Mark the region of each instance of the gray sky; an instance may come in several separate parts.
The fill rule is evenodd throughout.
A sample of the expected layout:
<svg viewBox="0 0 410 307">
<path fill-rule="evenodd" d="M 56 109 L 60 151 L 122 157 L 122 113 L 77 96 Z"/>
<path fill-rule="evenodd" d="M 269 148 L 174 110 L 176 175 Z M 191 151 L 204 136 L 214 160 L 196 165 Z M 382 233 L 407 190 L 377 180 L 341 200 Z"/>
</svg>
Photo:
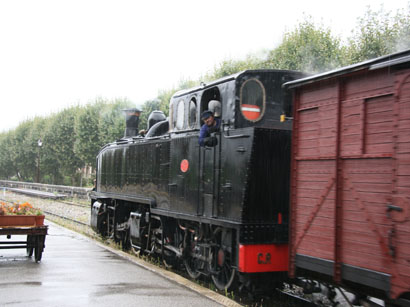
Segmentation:
<svg viewBox="0 0 410 307">
<path fill-rule="evenodd" d="M 409 0 L 358 0 L 352 1 L 310 0 L 277 1 L 271 0 L 209 0 L 205 1 L 189 0 L 154 0 L 148 1 L 126 0 L 0 0 L 0 132 L 14 128 L 22 121 L 38 115 L 47 115 L 74 104 L 84 104 L 98 97 L 108 98 L 127 97 L 137 106 L 157 96 L 159 90 L 171 88 L 184 78 L 196 78 L 212 69 L 223 60 L 230 58 L 236 59 L 264 49 L 271 49 L 278 45 L 285 31 L 290 30 L 306 16 L 312 16 L 314 21 L 332 29 L 334 35 L 347 37 L 356 24 L 357 18 L 363 15 L 368 5 L 377 11 L 382 3 L 386 10 L 394 11 L 407 6 Z"/>
</svg>

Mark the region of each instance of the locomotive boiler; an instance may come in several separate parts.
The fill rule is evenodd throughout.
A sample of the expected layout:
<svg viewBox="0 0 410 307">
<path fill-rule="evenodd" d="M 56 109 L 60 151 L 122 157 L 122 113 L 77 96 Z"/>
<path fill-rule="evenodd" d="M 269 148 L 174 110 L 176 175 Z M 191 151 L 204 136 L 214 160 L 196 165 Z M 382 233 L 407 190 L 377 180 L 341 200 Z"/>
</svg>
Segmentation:
<svg viewBox="0 0 410 307">
<path fill-rule="evenodd" d="M 96 186 L 91 195 L 92 201 L 91 224 L 94 230 L 103 235 L 112 237 L 126 248 L 130 247 L 136 251 L 160 255 L 167 266 L 182 262 L 188 274 L 194 279 L 202 275 L 210 276 L 218 289 L 231 289 L 239 281 L 244 285 L 260 287 L 275 287 L 275 280 L 281 281 L 288 269 L 289 188 L 290 176 L 291 121 L 281 122 L 280 117 L 292 117 L 292 99 L 282 88 L 283 84 L 303 76 L 300 72 L 272 70 L 249 70 L 194 88 L 178 92 L 171 98 L 168 119 L 157 113 L 145 136 L 137 135 L 139 109 L 128 110 L 126 134 L 123 138 L 103 147 L 97 157 L 97 171 Z M 213 133 L 218 145 L 211 147 L 198 145 L 198 136 L 201 125 L 200 114 L 210 108 L 221 121 L 220 132 Z"/>
</svg>

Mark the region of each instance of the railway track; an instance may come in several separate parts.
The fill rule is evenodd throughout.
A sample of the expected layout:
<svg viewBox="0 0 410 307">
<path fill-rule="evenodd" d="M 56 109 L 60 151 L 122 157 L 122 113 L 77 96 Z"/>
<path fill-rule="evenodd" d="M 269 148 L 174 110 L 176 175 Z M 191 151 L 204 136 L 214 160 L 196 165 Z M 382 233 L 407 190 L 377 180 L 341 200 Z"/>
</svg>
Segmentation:
<svg viewBox="0 0 410 307">
<path fill-rule="evenodd" d="M 87 205 L 76 203 L 65 201 L 59 200 L 57 200 L 55 201 L 61 203 L 66 204 L 72 206 L 82 207 L 85 208 L 89 208 L 89 205 Z"/>
<path fill-rule="evenodd" d="M 80 225 L 86 226 L 90 226 L 88 224 L 71 218 L 64 216 L 60 215 L 47 211 L 43 211 L 45 214 L 50 215 L 66 220 L 76 223 Z"/>
</svg>

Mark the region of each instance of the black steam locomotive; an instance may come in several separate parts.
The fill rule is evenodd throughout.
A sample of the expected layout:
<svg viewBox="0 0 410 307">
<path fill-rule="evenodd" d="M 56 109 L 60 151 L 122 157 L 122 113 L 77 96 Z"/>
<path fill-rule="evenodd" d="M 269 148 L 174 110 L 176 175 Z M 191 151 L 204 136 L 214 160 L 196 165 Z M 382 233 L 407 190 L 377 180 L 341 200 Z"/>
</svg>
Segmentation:
<svg viewBox="0 0 410 307">
<path fill-rule="evenodd" d="M 271 70 L 249 70 L 194 88 L 178 92 L 171 99 L 168 119 L 160 112 L 151 113 L 146 136 L 138 135 L 138 109 L 128 110 L 126 134 L 123 138 L 102 148 L 97 157 L 97 177 L 95 191 L 91 193 L 92 201 L 91 224 L 94 230 L 103 235 L 112 237 L 126 248 L 130 247 L 136 251 L 159 254 L 167 266 L 182 262 L 192 279 L 204 275 L 210 276 L 218 289 L 231 289 L 239 279 L 243 285 L 273 286 L 275 278 L 280 281 L 288 269 L 289 174 L 290 170 L 291 124 L 280 119 L 292 115 L 292 99 L 282 89 L 283 83 L 303 77 L 300 72 Z M 220 131 L 214 134 L 218 145 L 211 147 L 198 145 L 199 130 L 201 126 L 200 115 L 204 110 L 211 110 L 221 121 Z"/>
</svg>

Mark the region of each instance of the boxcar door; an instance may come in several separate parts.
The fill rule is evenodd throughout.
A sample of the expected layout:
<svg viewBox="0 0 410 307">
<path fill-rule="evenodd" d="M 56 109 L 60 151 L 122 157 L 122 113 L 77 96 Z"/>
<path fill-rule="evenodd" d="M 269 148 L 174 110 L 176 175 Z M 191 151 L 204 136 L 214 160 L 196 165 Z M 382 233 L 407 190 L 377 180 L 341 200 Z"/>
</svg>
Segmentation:
<svg viewBox="0 0 410 307">
<path fill-rule="evenodd" d="M 213 147 L 209 147 L 205 146 L 200 148 L 200 157 L 201 165 L 200 163 L 201 172 L 200 174 L 201 178 L 200 203 L 198 209 L 198 214 L 207 217 L 213 217 L 217 215 L 216 206 L 217 208 L 217 202 L 219 197 L 219 193 L 218 189 L 219 185 L 219 172 L 221 141 L 220 132 L 215 134 L 218 140 L 218 144 Z"/>
</svg>

